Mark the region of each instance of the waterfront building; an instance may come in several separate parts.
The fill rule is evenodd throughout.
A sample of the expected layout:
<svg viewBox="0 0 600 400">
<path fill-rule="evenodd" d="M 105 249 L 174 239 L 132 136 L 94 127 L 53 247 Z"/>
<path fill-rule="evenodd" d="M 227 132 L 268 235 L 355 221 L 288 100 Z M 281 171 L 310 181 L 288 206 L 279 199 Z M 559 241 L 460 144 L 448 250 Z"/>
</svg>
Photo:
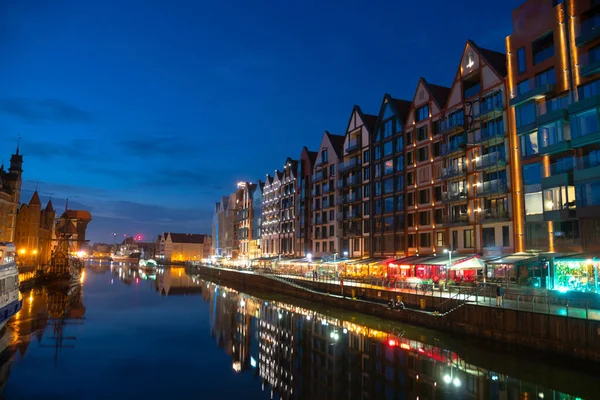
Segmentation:
<svg viewBox="0 0 600 400">
<path fill-rule="evenodd" d="M 530 267 L 526 274 L 541 279 L 543 285 L 563 290 L 594 290 L 599 264 L 592 256 L 600 251 L 600 131 L 599 113 L 600 101 L 600 9 L 596 1 L 582 0 L 557 1 L 529 0 L 513 11 L 513 32 L 506 40 L 508 64 L 508 84 L 511 112 L 511 135 L 514 139 L 513 156 L 515 160 L 517 193 L 515 225 L 519 239 L 515 249 L 533 251 L 553 257 L 563 254 L 587 252 L 571 259 L 567 256 L 560 259 L 562 263 L 569 266 L 566 278 L 560 268 Z"/>
<path fill-rule="evenodd" d="M 0 242 L 14 242 L 17 213 L 20 203 L 22 180 L 22 172 L 23 157 L 19 152 L 19 146 L 17 146 L 16 152 L 11 156 L 9 169 L 6 172 L 3 162 L 0 168 Z"/>
<path fill-rule="evenodd" d="M 273 177 L 267 174 L 263 192 L 263 218 L 261 232 L 261 249 L 263 257 L 274 257 L 280 254 L 280 203 L 280 191 L 282 174 L 276 170 Z"/>
<path fill-rule="evenodd" d="M 440 191 L 442 183 L 441 164 L 441 150 L 440 119 L 451 89 L 444 86 L 432 84 L 421 78 L 418 83 L 404 129 L 405 193 L 406 227 L 406 238 L 405 251 L 406 255 L 428 255 L 435 254 L 438 244 L 443 246 L 444 229 L 439 226 L 439 215 L 442 210 L 442 200 Z M 450 145 L 447 150 L 454 149 L 454 142 L 449 141 Z"/>
<path fill-rule="evenodd" d="M 250 194 L 252 198 L 252 216 L 251 239 L 249 240 L 248 257 L 251 259 L 260 258 L 261 254 L 261 230 L 263 218 L 262 213 L 264 184 L 260 179 L 254 186 L 254 190 Z"/>
<path fill-rule="evenodd" d="M 172 262 L 178 262 L 199 261 L 209 257 L 212 244 L 211 236 L 203 234 L 175 233 L 171 232 L 164 232 L 161 237 L 161 253 L 157 255 L 160 259 Z"/>
<path fill-rule="evenodd" d="M 85 248 L 86 248 L 86 233 L 87 227 L 92 218 L 90 212 L 83 210 L 69 210 L 67 205 L 64 213 L 60 217 L 56 224 L 56 233 L 67 234 L 72 245 L 71 248 L 74 252 L 78 252 Z"/>
<path fill-rule="evenodd" d="M 381 106 L 375 129 L 371 137 L 371 154 L 372 160 L 370 168 L 363 168 L 363 175 L 365 179 L 371 175 L 372 188 L 367 185 L 363 188 L 363 194 L 366 199 L 370 193 L 372 201 L 363 203 L 365 217 L 370 218 L 371 227 L 366 226 L 365 230 L 370 229 L 372 241 L 370 255 L 375 256 L 401 256 L 405 254 L 406 235 L 405 230 L 405 188 L 404 127 L 412 102 L 393 98 L 389 94 L 385 94 Z"/>
<path fill-rule="evenodd" d="M 56 214 L 50 199 L 43 210 L 41 203 L 37 190 L 36 190 L 28 204 L 22 204 L 17 213 L 16 231 L 14 241 L 19 257 L 19 263 L 22 265 L 47 265 L 50 261 L 51 251 L 53 247 L 55 236 L 55 222 Z"/>
<path fill-rule="evenodd" d="M 313 257 L 332 256 L 340 250 L 340 239 L 338 221 L 338 214 L 336 209 L 338 201 L 338 193 L 336 184 L 338 180 L 338 165 L 342 156 L 345 137 L 340 135 L 333 135 L 326 131 L 323 135 L 313 170 L 311 195 L 312 199 L 312 219 L 311 217 L 313 247 L 312 252 Z"/>
<path fill-rule="evenodd" d="M 298 174 L 298 161 L 288 157 L 285 162 L 284 167 L 281 173 L 281 179 L 279 191 L 280 203 L 280 226 L 279 233 L 280 239 L 279 254 L 286 257 L 293 257 L 295 254 L 295 241 L 297 226 L 296 204 L 298 195 L 296 191 Z"/>
<path fill-rule="evenodd" d="M 434 125 L 441 135 L 441 172 L 442 182 L 434 187 L 433 200 L 439 205 L 443 200 L 443 206 L 434 210 L 438 217 L 431 218 L 434 225 L 440 226 L 440 213 L 443 209 L 443 226 L 447 231 L 435 229 L 432 250 L 439 253 L 446 247 L 464 254 L 480 254 L 485 257 L 498 256 L 514 253 L 514 238 L 512 218 L 514 185 L 511 170 L 513 164 L 511 154 L 505 150 L 511 148 L 511 139 L 507 134 L 507 98 L 505 86 L 506 70 L 506 58 L 505 54 L 481 48 L 469 39 L 465 46 L 440 123 Z M 440 153 L 438 142 L 433 141 L 433 158 Z M 434 164 L 435 180 L 439 173 L 439 164 Z"/>
<path fill-rule="evenodd" d="M 299 159 L 298 169 L 297 200 L 296 204 L 297 208 L 296 215 L 297 226 L 296 233 L 296 238 L 297 242 L 295 248 L 296 257 L 304 257 L 312 252 L 312 234 L 310 221 L 312 214 L 312 198 L 311 194 L 312 184 L 312 173 L 318 152 L 310 151 L 305 145 Z"/>
<path fill-rule="evenodd" d="M 253 238 L 252 221 L 253 223 L 253 196 L 257 185 L 246 182 L 240 182 L 237 186 L 242 189 L 242 202 L 238 212 L 239 230 L 237 230 L 240 249 L 239 254 L 239 259 L 249 259 L 249 245 Z"/>
<path fill-rule="evenodd" d="M 338 194 L 338 212 L 339 218 L 338 231 L 341 238 L 340 257 L 362 257 L 370 253 L 370 193 L 371 185 L 370 156 L 371 149 L 370 142 L 377 118 L 376 116 L 363 113 L 360 107 L 355 105 L 352 111 L 346 130 L 345 139 L 338 169 L 338 178 L 337 182 Z"/>
<path fill-rule="evenodd" d="M 231 205 L 230 196 L 222 196 L 221 200 L 215 204 L 215 212 L 213 216 L 212 236 L 213 240 L 212 249 L 212 255 L 220 257 L 231 257 L 231 250 L 233 246 L 234 225 L 233 214 L 230 205 Z"/>
</svg>

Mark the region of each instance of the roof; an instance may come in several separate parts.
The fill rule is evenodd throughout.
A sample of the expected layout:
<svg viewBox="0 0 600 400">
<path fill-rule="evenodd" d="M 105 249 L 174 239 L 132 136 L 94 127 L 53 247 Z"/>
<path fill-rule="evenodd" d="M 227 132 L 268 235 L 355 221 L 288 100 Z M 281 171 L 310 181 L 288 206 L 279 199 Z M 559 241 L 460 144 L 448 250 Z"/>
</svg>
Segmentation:
<svg viewBox="0 0 600 400">
<path fill-rule="evenodd" d="M 515 253 L 515 254 L 503 256 L 503 257 L 488 261 L 488 264 L 511 264 L 518 265 L 523 262 L 530 262 L 536 260 L 538 255 L 526 253 Z"/>
<path fill-rule="evenodd" d="M 366 114 L 362 113 L 364 125 L 371 131 L 372 131 L 375 126 L 378 117 L 374 115 L 368 114 Z"/>
<path fill-rule="evenodd" d="M 503 53 L 479 47 L 474 41 L 468 39 L 467 43 L 474 47 L 477 51 L 485 60 L 495 71 L 499 75 L 504 78 L 508 76 L 507 66 L 507 62 L 506 55 Z"/>
<path fill-rule="evenodd" d="M 41 203 L 37 190 L 33 192 L 33 194 L 31 199 L 29 203 L 31 205 L 40 205 L 41 207 Z"/>
<path fill-rule="evenodd" d="M 325 133 L 328 137 L 330 142 L 331 142 L 333 148 L 336 153 L 338 158 L 342 157 L 343 148 L 345 140 L 345 136 L 332 134 L 327 131 Z"/>
<path fill-rule="evenodd" d="M 49 200 L 45 209 L 47 211 L 54 211 L 52 202 L 53 201 Z"/>
<path fill-rule="evenodd" d="M 409 114 L 412 103 L 411 101 L 397 99 L 390 97 L 393 101 L 398 116 L 401 119 L 403 124 Z"/>
<path fill-rule="evenodd" d="M 65 214 L 68 218 L 73 219 L 79 219 L 88 220 L 88 221 L 92 219 L 91 215 L 88 211 L 82 210 L 68 210 L 62 215 L 65 216 Z"/>
<path fill-rule="evenodd" d="M 199 234 L 179 233 L 175 233 L 169 232 L 171 239 L 172 243 L 182 243 L 203 244 L 206 236 L 205 234 Z"/>
<path fill-rule="evenodd" d="M 421 78 L 424 84 L 440 108 L 444 108 L 446 104 L 451 92 L 451 88 L 439 85 L 432 84 L 428 82 L 425 78 Z"/>
</svg>

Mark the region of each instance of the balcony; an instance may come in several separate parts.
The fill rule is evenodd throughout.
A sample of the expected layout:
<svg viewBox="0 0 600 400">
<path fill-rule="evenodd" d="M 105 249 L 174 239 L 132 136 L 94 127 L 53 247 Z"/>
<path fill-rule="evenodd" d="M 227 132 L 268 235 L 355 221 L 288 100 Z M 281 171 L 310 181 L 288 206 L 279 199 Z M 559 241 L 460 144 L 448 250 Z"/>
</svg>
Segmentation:
<svg viewBox="0 0 600 400">
<path fill-rule="evenodd" d="M 495 139 L 499 140 L 503 140 L 505 136 L 505 131 L 497 128 L 488 128 L 484 129 L 478 130 L 469 135 L 469 144 L 481 144 Z"/>
<path fill-rule="evenodd" d="M 442 179 L 452 179 L 450 178 L 465 176 L 467 171 L 466 167 L 462 166 L 458 167 L 452 166 L 451 167 L 443 168 L 442 171 Z"/>
<path fill-rule="evenodd" d="M 457 152 L 464 152 L 466 148 L 466 135 L 460 135 L 453 138 L 449 142 L 442 145 L 441 154 L 443 156 L 447 156 Z"/>
<path fill-rule="evenodd" d="M 464 131 L 464 116 L 460 115 L 461 116 L 453 116 L 442 120 L 440 124 L 440 133 L 445 134 L 457 133 L 463 131 Z"/>
<path fill-rule="evenodd" d="M 532 88 L 528 91 L 524 93 L 519 94 L 510 100 L 510 106 L 514 107 L 533 99 L 538 100 L 543 98 L 547 95 L 555 91 L 557 85 L 553 84 L 543 84 Z"/>
<path fill-rule="evenodd" d="M 361 162 L 356 157 L 345 162 L 340 163 L 338 168 L 339 172 L 347 171 L 361 166 Z"/>
<path fill-rule="evenodd" d="M 469 224 L 468 215 L 466 214 L 459 214 L 461 215 L 450 216 L 446 216 L 443 221 L 443 225 L 446 226 L 454 226 L 467 225 Z"/>
<path fill-rule="evenodd" d="M 354 209 L 352 210 L 348 210 L 343 213 L 344 217 L 345 220 L 359 218 L 363 217 L 359 209 Z"/>
<path fill-rule="evenodd" d="M 575 42 L 577 47 L 581 47 L 588 43 L 589 43 L 600 37 L 600 16 L 595 16 L 580 23 L 578 35 L 576 37 Z"/>
<path fill-rule="evenodd" d="M 362 200 L 361 199 L 361 193 L 359 192 L 355 192 L 348 194 L 345 196 L 344 197 L 346 202 L 349 203 L 350 203 Z"/>
<path fill-rule="evenodd" d="M 579 158 L 578 163 L 578 168 L 574 171 L 573 176 L 575 183 L 579 183 L 591 180 L 597 180 L 600 176 L 600 161 L 596 158 L 591 158 L 589 155 Z"/>
<path fill-rule="evenodd" d="M 596 59 L 598 60 L 589 60 L 586 62 L 581 62 L 579 69 L 580 73 L 581 76 L 586 77 L 592 77 L 599 74 L 600 72 L 600 59 Z"/>
<path fill-rule="evenodd" d="M 544 131 L 540 129 L 538 132 L 539 155 L 550 154 L 554 154 L 566 151 L 571 149 L 571 145 L 570 140 L 566 139 L 561 132 L 560 137 L 554 130 L 548 131 L 548 133 L 544 135 Z"/>
<path fill-rule="evenodd" d="M 573 185 L 573 174 L 566 172 L 559 173 L 554 173 L 547 177 L 541 180 L 542 189 L 546 189 L 564 186 L 569 186 Z"/>
<path fill-rule="evenodd" d="M 598 109 L 600 106 L 600 96 L 593 96 L 581 100 L 569 106 L 569 117 L 571 121 L 571 146 L 574 148 L 585 146 L 596 142 L 600 142 L 600 121 L 598 115 Z M 581 118 L 584 122 L 583 124 L 579 123 L 580 124 L 575 123 L 582 115 L 586 115 L 586 118 Z M 585 111 L 591 111 L 588 113 Z"/>
<path fill-rule="evenodd" d="M 492 101 L 484 102 L 480 103 L 479 112 L 474 116 L 474 120 L 485 119 L 494 119 L 498 115 L 503 113 L 503 105 L 501 99 L 495 99 Z"/>
<path fill-rule="evenodd" d="M 576 218 L 576 210 L 573 206 L 572 208 L 567 207 L 560 210 L 544 211 L 543 216 L 545 221 L 565 221 L 571 219 Z"/>
<path fill-rule="evenodd" d="M 494 152 L 485 155 L 476 157 L 473 161 L 474 168 L 476 171 L 479 170 L 487 169 L 495 167 L 505 167 L 506 163 L 504 154 L 498 152 Z"/>
<path fill-rule="evenodd" d="M 540 114 L 537 118 L 537 126 L 542 126 L 554 122 L 558 120 L 569 121 L 568 110 L 565 108 L 561 108 L 554 110 L 549 110 L 544 114 Z"/>
<path fill-rule="evenodd" d="M 488 181 L 481 183 L 476 184 L 477 188 L 476 193 L 477 197 L 485 197 L 497 194 L 502 194 L 506 193 L 507 189 L 507 185 L 505 180 L 499 179 Z"/>
<path fill-rule="evenodd" d="M 464 192 L 450 191 L 452 192 L 443 192 L 442 195 L 442 199 L 445 201 L 451 202 L 465 200 L 467 199 L 467 194 L 468 193 Z"/>
<path fill-rule="evenodd" d="M 357 139 L 352 139 L 348 141 L 348 145 L 345 151 L 345 152 L 347 155 L 352 153 L 358 150 L 360 145 L 359 138 L 355 138 Z"/>
<path fill-rule="evenodd" d="M 504 221 L 510 220 L 510 215 L 507 210 L 487 209 L 483 209 L 480 213 L 480 219 L 482 223 Z"/>
<path fill-rule="evenodd" d="M 314 183 L 319 182 L 328 178 L 327 171 L 328 170 L 324 169 L 312 175 L 312 182 Z"/>
</svg>

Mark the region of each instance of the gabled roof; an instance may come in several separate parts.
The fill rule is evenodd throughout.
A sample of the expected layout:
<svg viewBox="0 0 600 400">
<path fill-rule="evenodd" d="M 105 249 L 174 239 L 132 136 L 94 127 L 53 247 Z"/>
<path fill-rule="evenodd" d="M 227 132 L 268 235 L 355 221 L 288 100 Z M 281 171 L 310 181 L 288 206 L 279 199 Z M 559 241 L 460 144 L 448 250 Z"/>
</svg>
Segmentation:
<svg viewBox="0 0 600 400">
<path fill-rule="evenodd" d="M 31 205 L 40 205 L 41 207 L 41 203 L 37 190 L 33 192 L 33 194 L 31 199 L 29 203 Z"/>
<path fill-rule="evenodd" d="M 197 234 L 179 233 L 175 233 L 169 232 L 171 239 L 172 243 L 184 243 L 199 244 L 203 244 L 206 236 L 205 234 Z"/>
<path fill-rule="evenodd" d="M 325 130 L 325 134 L 328 138 L 331 143 L 334 150 L 335 151 L 338 158 L 339 160 L 342 156 L 344 143 L 345 141 L 345 136 L 341 135 L 336 135 L 332 134 Z"/>
<path fill-rule="evenodd" d="M 346 129 L 346 133 L 348 133 L 355 112 L 358 113 L 364 125 L 371 134 L 377 122 L 378 116 L 369 114 L 363 113 L 359 105 L 354 105 Z"/>
<path fill-rule="evenodd" d="M 439 85 L 432 84 L 428 82 L 424 77 L 419 80 L 422 81 L 429 92 L 433 99 L 437 104 L 440 109 L 443 109 L 446 105 L 446 104 L 451 92 L 451 88 Z"/>
<path fill-rule="evenodd" d="M 390 96 L 390 98 L 392 101 L 396 110 L 397 114 L 400 118 L 403 123 L 405 122 L 407 118 L 411 108 L 412 102 L 407 100 L 396 99 Z"/>
<path fill-rule="evenodd" d="M 508 74 L 507 67 L 507 59 L 505 54 L 500 52 L 495 51 L 479 47 L 474 41 L 469 39 L 467 41 L 467 45 L 471 45 L 480 55 L 493 70 L 502 78 L 506 78 Z"/>
<path fill-rule="evenodd" d="M 45 211 L 49 212 L 53 212 L 54 211 L 53 206 L 51 199 L 50 199 L 47 204 L 46 209 L 45 207 Z"/>
</svg>

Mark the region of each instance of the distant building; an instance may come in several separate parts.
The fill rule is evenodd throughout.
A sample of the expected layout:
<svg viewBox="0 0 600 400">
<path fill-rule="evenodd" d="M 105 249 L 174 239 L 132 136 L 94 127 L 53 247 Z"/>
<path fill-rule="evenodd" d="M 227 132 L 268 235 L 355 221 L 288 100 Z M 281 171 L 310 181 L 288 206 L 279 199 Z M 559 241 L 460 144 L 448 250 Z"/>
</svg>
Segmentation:
<svg viewBox="0 0 600 400">
<path fill-rule="evenodd" d="M 261 235 L 262 213 L 262 208 L 264 184 L 260 179 L 256 185 L 255 184 L 252 194 L 252 214 L 251 239 L 249 240 L 248 255 L 250 259 L 259 258 L 261 254 Z"/>
<path fill-rule="evenodd" d="M 10 242 L 14 241 L 16 222 L 16 218 L 17 210 L 20 204 L 20 199 L 22 179 L 22 167 L 23 159 L 19 152 L 19 148 L 17 145 L 16 153 L 11 156 L 9 170 L 5 171 L 3 163 L 0 167 L 0 242 Z"/>
<path fill-rule="evenodd" d="M 173 262 L 199 261 L 210 256 L 211 248 L 211 236 L 203 234 L 198 234 L 178 233 L 166 232 L 161 235 L 160 251 L 156 258 Z"/>
<path fill-rule="evenodd" d="M 313 167 L 316 161 L 317 152 L 310 151 L 304 146 L 299 160 L 298 169 L 298 184 L 296 189 L 297 193 L 296 216 L 297 221 L 296 228 L 296 241 L 295 252 L 297 257 L 304 257 L 308 254 L 312 254 L 312 238 L 310 221 L 312 214 L 312 200 L 311 191 L 312 185 L 311 180 Z"/>
<path fill-rule="evenodd" d="M 87 227 L 92 218 L 90 212 L 83 210 L 70 210 L 66 209 L 57 222 L 57 233 L 69 235 L 69 239 L 75 244 L 70 249 L 74 251 L 80 251 L 85 241 Z"/>
<path fill-rule="evenodd" d="M 231 202 L 232 198 L 235 203 L 235 196 L 222 196 L 221 201 L 216 203 L 215 208 L 215 213 L 213 217 L 213 234 L 212 255 L 226 257 L 231 257 L 232 255 L 234 232 L 234 216 L 235 212 Z"/>
<path fill-rule="evenodd" d="M 35 190 L 29 204 L 22 204 L 17 213 L 15 236 L 14 241 L 21 265 L 44 265 L 49 263 L 53 244 L 56 213 L 50 200 L 44 209 L 42 208 L 39 196 Z"/>
</svg>

